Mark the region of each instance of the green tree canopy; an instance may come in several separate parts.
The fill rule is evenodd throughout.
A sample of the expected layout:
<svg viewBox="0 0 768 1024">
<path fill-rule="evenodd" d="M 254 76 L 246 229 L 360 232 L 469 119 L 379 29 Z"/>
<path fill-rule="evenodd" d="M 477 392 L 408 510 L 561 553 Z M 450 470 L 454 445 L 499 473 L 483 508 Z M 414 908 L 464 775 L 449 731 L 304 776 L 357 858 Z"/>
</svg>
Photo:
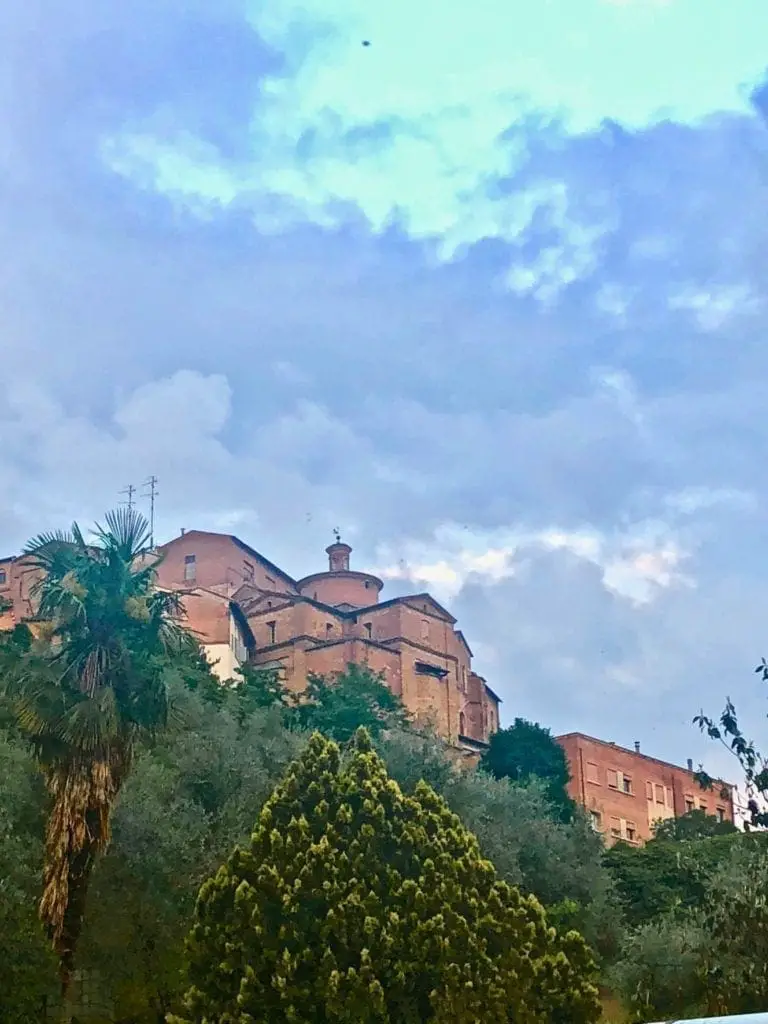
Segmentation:
<svg viewBox="0 0 768 1024">
<path fill-rule="evenodd" d="M 482 757 L 481 767 L 496 778 L 507 778 L 524 785 L 534 778 L 542 781 L 548 799 L 559 815 L 567 820 L 573 815 L 574 805 L 567 792 L 570 775 L 566 755 L 547 728 L 517 717 L 512 725 L 498 731 L 492 736 L 487 750 Z"/>
<path fill-rule="evenodd" d="M 658 821 L 654 826 L 653 833 L 655 839 L 682 842 L 732 834 L 738 831 L 736 827 L 732 822 L 719 820 L 713 815 L 709 815 L 704 811 L 696 808 L 679 817 Z"/>
<path fill-rule="evenodd" d="M 349 663 L 344 671 L 331 676 L 309 674 L 305 691 L 297 697 L 293 719 L 300 727 L 309 731 L 318 731 L 340 742 L 347 742 L 360 727 L 365 728 L 374 738 L 385 730 L 403 726 L 409 718 L 400 698 L 386 684 L 383 674 L 374 672 L 366 665 Z"/>
<path fill-rule="evenodd" d="M 591 958 L 583 941 L 575 931 L 559 937 L 548 925 L 540 904 L 499 880 L 492 865 L 482 858 L 476 841 L 429 786 L 420 782 L 412 796 L 403 795 L 361 729 L 346 761 L 336 745 L 317 734 L 264 806 L 248 849 L 238 849 L 202 888 L 189 941 L 190 979 L 184 1021 L 274 1022 L 429 1022 L 559 1022 L 573 1024 L 597 1020 L 600 1010 Z"/>
</svg>

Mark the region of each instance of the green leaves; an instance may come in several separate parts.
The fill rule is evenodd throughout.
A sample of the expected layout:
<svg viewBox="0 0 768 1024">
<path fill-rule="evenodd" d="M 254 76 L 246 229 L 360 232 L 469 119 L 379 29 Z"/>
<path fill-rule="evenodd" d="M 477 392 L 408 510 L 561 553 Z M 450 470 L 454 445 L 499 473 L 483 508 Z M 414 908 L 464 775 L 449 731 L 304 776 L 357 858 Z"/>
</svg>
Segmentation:
<svg viewBox="0 0 768 1024">
<path fill-rule="evenodd" d="M 386 685 L 382 674 L 373 673 L 367 666 L 350 663 L 344 671 L 332 677 L 310 674 L 306 688 L 295 708 L 294 719 L 301 728 L 318 731 L 340 742 L 347 742 L 362 727 L 375 738 L 386 730 L 405 726 L 410 720 L 400 698 Z"/>
<path fill-rule="evenodd" d="M 552 737 L 549 730 L 518 717 L 512 726 L 498 731 L 491 737 L 490 744 L 481 761 L 482 768 L 496 778 L 507 778 L 525 785 L 533 779 L 539 779 L 545 787 L 547 796 L 557 816 L 566 821 L 573 817 L 574 806 L 566 791 L 570 777 L 565 753 Z"/>
<path fill-rule="evenodd" d="M 505 1022 L 509 1020 L 589 1022 L 599 1015 L 591 960 L 582 940 L 573 933 L 558 939 L 537 903 L 497 879 L 493 866 L 482 858 L 476 841 L 433 790 L 422 782 L 409 797 L 390 779 L 366 732 L 358 731 L 345 758 L 336 745 L 316 734 L 264 806 L 247 851 L 241 849 L 202 887 L 189 943 L 190 973 L 186 1020 L 201 1023 L 207 1020 L 249 1021 L 420 1022 L 435 1020 Z"/>
</svg>

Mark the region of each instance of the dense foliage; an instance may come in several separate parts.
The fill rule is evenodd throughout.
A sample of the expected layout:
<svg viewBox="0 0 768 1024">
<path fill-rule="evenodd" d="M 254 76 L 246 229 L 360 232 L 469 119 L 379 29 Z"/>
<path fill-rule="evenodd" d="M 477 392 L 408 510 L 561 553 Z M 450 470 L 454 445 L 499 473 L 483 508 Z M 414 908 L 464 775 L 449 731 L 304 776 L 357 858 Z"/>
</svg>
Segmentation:
<svg viewBox="0 0 768 1024">
<path fill-rule="evenodd" d="M 168 721 L 167 678 L 174 657 L 188 640 L 177 623 L 178 599 L 155 588 L 153 560 L 148 555 L 149 525 L 132 509 L 108 513 L 105 527 L 97 527 L 93 542 L 87 542 L 76 523 L 70 533 L 45 534 L 29 544 L 25 552 L 29 568 L 39 574 L 33 590 L 45 637 L 34 641 L 17 630 L 0 645 L 0 684 L 18 732 L 28 741 L 49 792 L 40 915 L 58 956 L 63 993 L 68 989 L 85 912 L 87 894 L 94 865 L 109 843 L 111 810 L 132 767 L 138 743 L 162 732 Z"/>
<path fill-rule="evenodd" d="M 191 986 L 187 994 L 185 1022 L 227 1020 L 234 1024 L 256 1021 L 423 1022 L 525 1021 L 584 1023 L 598 1019 L 600 1011 L 592 963 L 585 943 L 575 931 L 558 937 L 537 901 L 499 880 L 491 863 L 483 859 L 477 842 L 430 786 L 421 781 L 409 797 L 390 779 L 365 730 L 359 730 L 348 758 L 343 760 L 338 746 L 317 734 L 266 803 L 247 849 L 237 848 L 222 868 L 202 887 L 189 943 Z"/>
<path fill-rule="evenodd" d="M 508 778 L 522 784 L 538 779 L 544 786 L 547 797 L 556 813 L 564 820 L 568 820 L 574 812 L 574 805 L 567 792 L 570 775 L 566 756 L 562 748 L 551 735 L 550 730 L 520 718 L 516 718 L 512 726 L 497 731 L 491 738 L 489 746 L 481 761 L 482 768 L 496 778 Z"/>
<path fill-rule="evenodd" d="M 120 517 L 89 546 L 74 536 L 41 538 L 36 555 L 46 574 L 41 592 L 50 628 L 36 624 L 36 640 L 25 626 L 0 637 L 0 1020 L 15 1024 L 36 1024 L 58 999 L 57 961 L 37 914 L 45 863 L 67 866 L 67 893 L 80 891 L 70 929 L 68 962 L 98 994 L 110 1019 L 133 1024 L 158 1024 L 181 1007 L 183 951 L 199 888 L 236 844 L 247 844 L 254 823 L 290 763 L 305 750 L 310 729 L 344 742 L 364 725 L 405 805 L 445 822 L 451 811 L 477 840 L 476 854 L 493 862 L 498 882 L 519 889 L 526 915 L 533 895 L 561 934 L 575 927 L 598 954 L 602 975 L 641 1021 L 716 1011 L 744 1012 L 768 1006 L 768 926 L 764 903 L 768 882 L 765 837 L 733 833 L 732 827 L 697 812 L 659 826 L 655 839 L 640 850 L 620 843 L 609 852 L 566 796 L 567 768 L 560 749 L 545 729 L 520 721 L 501 733 L 480 772 L 459 769 L 437 737 L 417 730 L 380 676 L 356 665 L 330 678 L 313 677 L 304 702 L 285 690 L 275 671 L 247 666 L 225 687 L 214 676 L 201 650 L 176 629 L 172 598 L 154 605 L 147 559 L 120 555 Z M 97 815 L 96 841 L 70 886 L 83 805 L 68 804 L 68 847 L 50 848 L 63 778 L 82 796 L 83 767 L 119 756 L 125 771 Z M 714 731 L 735 748 L 756 799 L 763 783 L 761 754 L 743 739 L 731 702 Z M 424 780 L 446 804 L 423 804 Z"/>
</svg>

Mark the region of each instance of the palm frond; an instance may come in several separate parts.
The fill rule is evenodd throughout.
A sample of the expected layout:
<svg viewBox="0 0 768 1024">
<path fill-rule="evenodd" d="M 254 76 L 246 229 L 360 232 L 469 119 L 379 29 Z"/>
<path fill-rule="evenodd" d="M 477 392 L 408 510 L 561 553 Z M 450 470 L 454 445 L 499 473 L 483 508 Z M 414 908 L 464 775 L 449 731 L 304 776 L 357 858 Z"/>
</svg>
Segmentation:
<svg viewBox="0 0 768 1024">
<path fill-rule="evenodd" d="M 97 524 L 95 530 L 96 535 L 105 549 L 114 551 L 125 563 L 130 563 L 149 548 L 151 533 L 148 521 L 141 513 L 132 508 L 122 507 L 105 513 L 105 526 Z"/>
<path fill-rule="evenodd" d="M 24 555 L 35 555 L 43 551 L 63 545 L 71 546 L 76 543 L 74 535 L 71 531 L 56 530 L 42 533 L 29 541 L 25 546 L 22 553 Z"/>
</svg>

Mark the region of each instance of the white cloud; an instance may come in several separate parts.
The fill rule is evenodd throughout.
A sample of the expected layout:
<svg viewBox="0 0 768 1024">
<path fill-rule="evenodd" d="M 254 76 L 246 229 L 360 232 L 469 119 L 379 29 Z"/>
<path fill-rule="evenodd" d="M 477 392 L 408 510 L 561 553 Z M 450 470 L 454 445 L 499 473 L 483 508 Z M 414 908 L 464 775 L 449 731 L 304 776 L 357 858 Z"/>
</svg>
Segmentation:
<svg viewBox="0 0 768 1024">
<path fill-rule="evenodd" d="M 430 588 L 444 601 L 454 600 L 468 583 L 477 582 L 484 586 L 492 586 L 525 571 L 527 557 L 538 550 L 560 551 L 598 567 L 605 589 L 639 606 L 650 602 L 664 589 L 691 584 L 691 579 L 681 571 L 688 555 L 669 527 L 656 521 L 637 524 L 612 536 L 590 529 L 575 531 L 550 527 L 532 530 L 511 528 L 483 533 L 446 523 L 436 529 L 432 540 L 403 543 L 398 552 L 380 551 L 380 561 L 372 570 L 384 579 L 408 582 Z"/>
<path fill-rule="evenodd" d="M 749 285 L 740 284 L 727 286 L 714 285 L 706 289 L 691 285 L 683 287 L 671 294 L 669 300 L 670 308 L 684 310 L 691 314 L 700 328 L 705 331 L 718 331 L 736 318 L 753 316 L 760 311 L 763 301 L 753 293 Z"/>
<path fill-rule="evenodd" d="M 666 117 L 693 122 L 715 110 L 746 110 L 741 82 L 758 79 L 765 59 L 745 8 L 736 19 L 713 7 L 701 15 L 700 0 L 653 6 L 653 17 L 644 16 L 639 4 L 614 10 L 602 0 L 554 0 L 534 6 L 488 0 L 449 8 L 400 0 L 301 0 L 276 0 L 250 6 L 252 28 L 285 59 L 283 68 L 262 82 L 250 129 L 251 159 L 231 161 L 183 124 L 169 130 L 168 111 L 159 107 L 153 117 L 132 122 L 104 141 L 103 158 L 114 171 L 205 216 L 224 206 L 249 208 L 261 232 L 279 231 L 306 221 L 330 228 L 344 221 L 350 206 L 360 210 L 373 231 L 382 232 L 395 222 L 413 238 L 434 243 L 441 258 L 449 260 L 480 239 L 501 239 L 513 248 L 505 280 L 512 290 L 550 303 L 565 287 L 593 273 L 605 235 L 616 229 L 613 209 L 582 209 L 569 194 L 568 175 L 542 171 L 498 187 L 529 165 L 533 146 L 544 150 L 562 127 L 575 134 L 596 130 L 607 118 L 634 129 Z M 524 232 L 544 216 L 555 238 L 533 256 L 513 250 L 524 241 Z M 679 74 L 679 52 L 690 45 L 692 25 L 699 40 L 718 39 L 717 53 L 701 52 L 684 77 Z M 744 0 L 756 19 L 762 0 Z"/>
</svg>

